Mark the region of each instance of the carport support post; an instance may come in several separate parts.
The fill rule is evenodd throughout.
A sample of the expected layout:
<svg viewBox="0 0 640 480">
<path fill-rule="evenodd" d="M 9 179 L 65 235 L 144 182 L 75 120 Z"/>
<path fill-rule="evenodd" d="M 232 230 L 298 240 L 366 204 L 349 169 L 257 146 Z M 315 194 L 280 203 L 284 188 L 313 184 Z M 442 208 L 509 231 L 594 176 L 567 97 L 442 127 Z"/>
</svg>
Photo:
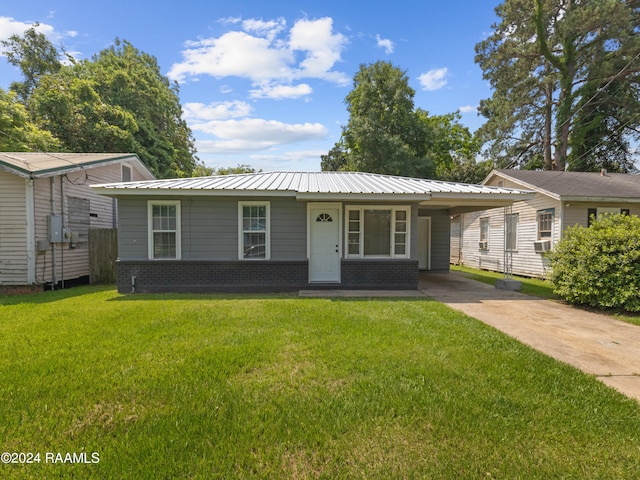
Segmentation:
<svg viewBox="0 0 640 480">
<path fill-rule="evenodd" d="M 517 232 L 513 228 L 513 224 L 512 205 L 504 206 L 504 234 L 503 236 L 504 242 L 503 255 L 504 253 L 503 264 L 503 268 L 504 278 L 496 280 L 495 288 L 500 289 L 514 291 L 521 291 L 522 283 L 519 281 L 512 279 L 513 263 L 513 252 L 512 243 Z"/>
</svg>

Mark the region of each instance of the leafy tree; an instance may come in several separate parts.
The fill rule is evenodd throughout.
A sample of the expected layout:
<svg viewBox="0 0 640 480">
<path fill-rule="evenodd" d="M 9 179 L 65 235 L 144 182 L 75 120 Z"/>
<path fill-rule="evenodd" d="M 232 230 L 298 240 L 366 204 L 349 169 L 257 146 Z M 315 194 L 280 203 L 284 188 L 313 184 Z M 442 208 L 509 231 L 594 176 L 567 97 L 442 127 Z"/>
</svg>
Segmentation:
<svg viewBox="0 0 640 480">
<path fill-rule="evenodd" d="M 64 68 L 56 74 L 43 77 L 31 97 L 29 104 L 40 126 L 51 132 L 62 144 L 65 150 L 75 152 L 136 152 L 140 149 L 133 134 L 139 129 L 133 115 L 120 107 L 105 103 L 96 90 L 94 81 L 77 74 L 79 65 L 73 68 Z"/>
<path fill-rule="evenodd" d="M 433 161 L 426 156 L 427 127 L 414 110 L 413 98 L 416 92 L 409 86 L 406 73 L 387 62 L 380 61 L 369 65 L 362 65 L 354 77 L 354 87 L 345 100 L 350 117 L 348 123 L 343 129 L 342 139 L 345 149 L 346 162 L 344 169 L 376 173 L 425 177 L 431 177 L 435 171 Z M 341 160 L 337 150 L 330 157 Z"/>
<path fill-rule="evenodd" d="M 89 59 L 64 65 L 58 60 L 61 56 L 50 42 L 32 28 L 22 37 L 15 36 L 5 43 L 10 60 L 22 69 L 25 80 L 15 85 L 34 122 L 60 140 L 60 148 L 67 151 L 82 152 L 135 152 L 155 175 L 161 178 L 191 176 L 198 162 L 192 133 L 183 119 L 177 84 L 173 84 L 161 73 L 155 57 L 137 50 L 129 42 L 116 39 L 115 44 Z"/>
<path fill-rule="evenodd" d="M 587 228 L 577 225 L 566 229 L 561 240 L 547 255 L 552 267 L 551 279 L 557 293 L 569 302 L 595 307 L 623 309 L 629 311 L 640 311 L 640 218 L 631 215 L 604 215 Z"/>
<path fill-rule="evenodd" d="M 344 143 L 342 140 L 338 141 L 326 155 L 321 155 L 321 170 L 326 171 L 339 171 L 347 169 L 348 160 Z"/>
<path fill-rule="evenodd" d="M 28 112 L 22 103 L 17 100 L 15 92 L 7 92 L 0 88 L 0 151 L 51 151 L 59 149 L 59 143 L 50 132 L 37 128 L 29 119 Z"/>
<path fill-rule="evenodd" d="M 136 153 L 159 177 L 190 176 L 197 163 L 194 142 L 191 131 L 182 117 L 183 113 L 178 94 L 179 90 L 176 83 L 171 84 L 167 77 L 161 74 L 160 68 L 155 57 L 138 50 L 125 40 L 116 39 L 116 44 L 94 56 L 91 61 L 82 65 L 94 83 L 94 88 L 105 103 L 118 107 L 132 115 L 137 124 L 137 129 L 133 133 L 137 146 Z"/>
<path fill-rule="evenodd" d="M 640 7 L 637 1 L 603 0 L 507 0 L 496 8 L 500 20 L 491 36 L 476 46 L 476 60 L 494 89 L 493 97 L 480 103 L 480 112 L 489 120 L 478 132 L 488 144 L 490 152 L 501 167 L 514 163 L 529 167 L 562 170 L 569 161 L 572 169 L 589 170 L 611 160 L 611 151 L 617 152 L 616 170 L 627 171 L 633 154 L 628 142 L 630 138 L 638 139 L 640 104 L 637 93 L 640 77 L 640 38 L 637 34 Z"/>
<path fill-rule="evenodd" d="M 428 134 L 425 148 L 430 158 L 434 161 L 436 168 L 435 177 L 441 179 L 451 181 L 461 181 L 468 182 L 468 178 L 479 178 L 480 182 L 488 173 L 484 167 L 485 163 L 479 164 L 475 160 L 480 152 L 481 146 L 479 140 L 472 134 L 468 128 L 460 123 L 461 117 L 459 112 L 442 115 L 435 115 L 431 116 L 424 110 L 418 108 L 417 113 L 420 119 L 425 123 Z M 477 173 L 472 172 L 476 166 L 480 169 Z"/>
<path fill-rule="evenodd" d="M 220 175 L 245 174 L 248 173 L 256 173 L 256 169 L 246 164 L 239 164 L 235 167 L 223 167 L 215 168 L 206 166 L 204 163 L 199 163 L 196 167 L 193 172 L 193 177 Z"/>
<path fill-rule="evenodd" d="M 22 101 L 26 102 L 37 85 L 41 76 L 57 72 L 62 68 L 61 55 L 57 48 L 47 39 L 45 35 L 37 31 L 39 24 L 35 23 L 33 27 L 26 30 L 23 37 L 16 35 L 10 36 L 8 40 L 2 40 L 0 44 L 4 47 L 2 52 L 10 63 L 20 69 L 25 79 L 21 82 L 13 82 L 10 89 L 18 94 Z M 67 55 L 68 60 L 73 58 Z"/>
<path fill-rule="evenodd" d="M 475 157 L 480 153 L 480 142 L 460 121 L 461 117 L 459 113 L 432 116 L 425 110 L 414 107 L 413 99 L 415 92 L 410 86 L 405 72 L 387 62 L 380 61 L 369 65 L 362 65 L 354 77 L 354 87 L 345 100 L 350 115 L 348 123 L 343 129 L 341 138 L 327 154 L 320 157 L 322 170 L 348 170 L 428 178 L 438 178 L 454 181 L 464 178 L 484 178 L 486 167 L 478 165 L 479 171 L 474 174 L 476 166 Z"/>
</svg>

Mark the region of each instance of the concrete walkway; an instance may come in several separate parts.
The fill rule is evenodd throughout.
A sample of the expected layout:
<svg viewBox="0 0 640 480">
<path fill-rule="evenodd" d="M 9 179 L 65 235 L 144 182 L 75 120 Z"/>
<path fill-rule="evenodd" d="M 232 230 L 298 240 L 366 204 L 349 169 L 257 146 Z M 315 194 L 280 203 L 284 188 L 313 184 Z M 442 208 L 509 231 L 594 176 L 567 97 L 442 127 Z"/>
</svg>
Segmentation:
<svg viewBox="0 0 640 480">
<path fill-rule="evenodd" d="M 594 376 L 607 385 L 640 402 L 640 327 L 623 322 L 607 315 L 589 312 L 572 307 L 559 301 L 545 300 L 515 292 L 500 290 L 491 285 L 468 279 L 456 271 L 445 274 L 424 274 L 421 278 L 420 288 L 426 295 L 455 309 L 463 312 L 556 359 L 571 365 Z"/>
</svg>

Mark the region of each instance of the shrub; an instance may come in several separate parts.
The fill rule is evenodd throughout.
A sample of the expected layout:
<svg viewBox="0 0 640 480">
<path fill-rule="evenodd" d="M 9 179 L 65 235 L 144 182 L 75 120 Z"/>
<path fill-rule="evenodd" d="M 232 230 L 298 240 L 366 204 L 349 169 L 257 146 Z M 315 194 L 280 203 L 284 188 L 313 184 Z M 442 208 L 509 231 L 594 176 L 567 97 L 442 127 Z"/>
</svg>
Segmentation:
<svg viewBox="0 0 640 480">
<path fill-rule="evenodd" d="M 576 225 L 565 230 L 564 236 L 548 255 L 552 268 L 551 279 L 556 293 L 569 302 L 594 307 L 620 309 L 632 312 L 640 311 L 640 217 L 625 215 L 608 215 L 596 221 L 588 228 Z"/>
</svg>

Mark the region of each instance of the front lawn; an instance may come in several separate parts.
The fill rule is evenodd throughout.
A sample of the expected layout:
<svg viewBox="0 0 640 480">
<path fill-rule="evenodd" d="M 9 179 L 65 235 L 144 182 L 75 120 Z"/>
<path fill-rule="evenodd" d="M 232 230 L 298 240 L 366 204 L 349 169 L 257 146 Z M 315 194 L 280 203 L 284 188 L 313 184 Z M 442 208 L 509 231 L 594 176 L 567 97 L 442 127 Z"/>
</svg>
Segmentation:
<svg viewBox="0 0 640 480">
<path fill-rule="evenodd" d="M 0 297 L 0 451 L 40 453 L 40 463 L 0 465 L 0 478 L 346 478 L 445 478 L 567 478 L 636 479 L 640 469 L 640 405 L 577 370 L 555 361 L 458 312 L 428 299 L 319 299 L 274 296 L 120 295 L 111 289 L 88 287 L 21 297 Z M 67 453 L 87 462 L 61 464 Z"/>
</svg>

